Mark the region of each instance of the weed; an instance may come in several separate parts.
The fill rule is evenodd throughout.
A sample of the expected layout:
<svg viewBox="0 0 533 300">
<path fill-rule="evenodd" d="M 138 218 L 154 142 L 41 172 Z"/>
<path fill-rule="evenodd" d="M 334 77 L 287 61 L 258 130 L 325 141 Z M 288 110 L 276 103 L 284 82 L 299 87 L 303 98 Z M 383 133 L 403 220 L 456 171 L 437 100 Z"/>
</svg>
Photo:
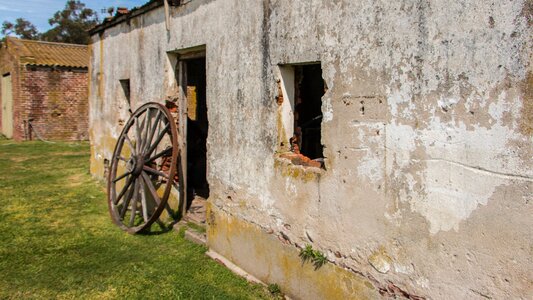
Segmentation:
<svg viewBox="0 0 533 300">
<path fill-rule="evenodd" d="M 276 295 L 276 296 L 281 294 L 281 290 L 278 284 L 269 284 L 267 288 L 271 294 Z"/>
<path fill-rule="evenodd" d="M 327 262 L 327 258 L 323 253 L 318 250 L 314 250 L 311 245 L 306 245 L 305 248 L 301 249 L 300 253 L 299 255 L 302 260 L 304 263 L 309 261 L 310 262 L 315 266 L 315 270 L 319 269 L 321 267 Z"/>
<path fill-rule="evenodd" d="M 323 266 L 327 261 L 327 259 L 325 255 L 321 252 L 317 250 L 315 250 L 314 253 L 313 265 L 315 266 L 315 270 Z"/>
<path fill-rule="evenodd" d="M 314 257 L 314 253 L 313 249 L 311 245 L 306 245 L 306 246 L 303 250 L 302 248 L 299 255 L 303 262 L 312 261 Z"/>
</svg>

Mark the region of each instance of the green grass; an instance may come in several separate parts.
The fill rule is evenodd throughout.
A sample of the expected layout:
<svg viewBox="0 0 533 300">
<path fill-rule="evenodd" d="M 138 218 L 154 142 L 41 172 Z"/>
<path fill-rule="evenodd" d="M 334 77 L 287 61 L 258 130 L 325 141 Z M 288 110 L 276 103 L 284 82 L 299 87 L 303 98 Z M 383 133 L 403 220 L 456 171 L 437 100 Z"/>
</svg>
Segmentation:
<svg viewBox="0 0 533 300">
<path fill-rule="evenodd" d="M 85 299 L 112 299 L 116 298 L 141 299 L 265 299 L 273 297 L 265 287 L 251 284 L 205 256 L 206 248 L 189 242 L 177 233 L 172 232 L 156 235 L 128 235 L 112 224 L 107 211 L 106 197 L 103 186 L 88 175 L 89 143 L 58 143 L 52 144 L 37 142 L 16 143 L 4 140 L 0 142 L 0 299 L 40 298 Z"/>
</svg>

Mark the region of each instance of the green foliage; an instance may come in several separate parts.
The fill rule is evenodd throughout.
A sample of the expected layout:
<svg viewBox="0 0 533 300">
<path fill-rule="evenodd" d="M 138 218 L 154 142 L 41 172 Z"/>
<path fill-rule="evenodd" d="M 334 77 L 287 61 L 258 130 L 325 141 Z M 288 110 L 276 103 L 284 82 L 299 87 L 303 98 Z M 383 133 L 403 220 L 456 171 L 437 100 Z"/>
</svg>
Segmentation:
<svg viewBox="0 0 533 300">
<path fill-rule="evenodd" d="M 49 19 L 49 23 L 53 28 L 43 33 L 39 33 L 36 27 L 29 21 L 22 18 L 16 19 L 15 24 L 4 20 L 0 33 L 5 36 L 14 35 L 24 39 L 37 40 L 42 40 L 52 42 L 56 42 L 80 44 L 88 44 L 90 41 L 90 36 L 88 30 L 97 25 L 99 21 L 97 13 L 91 9 L 86 7 L 81 1 L 71 0 L 67 1 L 63 10 L 57 12 Z"/>
<path fill-rule="evenodd" d="M 327 261 L 327 259 L 325 255 L 321 252 L 317 250 L 313 252 L 315 253 L 314 254 L 313 264 L 315 267 L 315 269 L 317 269 L 323 266 Z"/>
<path fill-rule="evenodd" d="M 307 246 L 303 249 L 301 249 L 301 251 L 299 255 L 301 259 L 305 262 L 310 261 L 312 261 L 314 257 L 314 251 L 311 245 L 305 245 Z"/>
<path fill-rule="evenodd" d="M 267 288 L 270 293 L 276 296 L 281 295 L 281 290 L 278 284 L 269 284 Z"/>
<path fill-rule="evenodd" d="M 187 241 L 174 232 L 149 235 L 131 235 L 123 232 L 110 221 L 104 188 L 88 175 L 90 151 L 88 143 L 53 143 L 0 141 L 0 299 L 269 299 L 274 298 L 265 287 L 250 284 L 244 279 L 237 276 L 205 255 L 206 248 Z"/>
<path fill-rule="evenodd" d="M 41 38 L 46 41 L 57 42 L 81 44 L 88 44 L 90 41 L 90 36 L 87 31 L 98 24 L 98 17 L 96 12 L 89 8 L 86 8 L 85 4 L 80 1 L 68 0 L 63 11 L 58 11 L 49 19 L 49 23 L 53 28 L 42 34 Z"/>
<path fill-rule="evenodd" d="M 311 245 L 306 245 L 305 248 L 301 249 L 299 256 L 303 261 L 304 263 L 310 261 L 308 262 L 312 262 L 315 267 L 315 271 L 321 267 L 327 262 L 327 258 L 323 253 L 318 250 L 314 250 Z"/>
<path fill-rule="evenodd" d="M 8 21 L 4 21 L 0 32 L 5 36 L 11 35 L 15 35 L 21 38 L 26 39 L 33 40 L 39 38 L 39 33 L 36 27 L 29 21 L 22 18 L 15 19 L 15 24 Z"/>
</svg>

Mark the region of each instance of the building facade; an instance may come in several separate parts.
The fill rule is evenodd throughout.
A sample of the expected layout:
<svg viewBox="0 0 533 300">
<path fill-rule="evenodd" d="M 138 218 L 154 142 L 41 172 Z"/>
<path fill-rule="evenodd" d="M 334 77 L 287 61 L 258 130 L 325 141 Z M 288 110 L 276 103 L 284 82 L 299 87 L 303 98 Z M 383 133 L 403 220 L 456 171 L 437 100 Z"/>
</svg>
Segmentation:
<svg viewBox="0 0 533 300">
<path fill-rule="evenodd" d="M 2 82 L 0 86 L 2 111 L 0 117 L 2 121 L 0 126 L 2 134 L 17 141 L 37 139 L 64 140 L 88 140 L 88 68 L 89 56 L 87 46 L 25 40 L 7 37 L 0 50 L 0 69 L 2 77 Z"/>
<path fill-rule="evenodd" d="M 128 112 L 149 101 L 162 102 L 179 97 L 182 76 L 205 72 L 205 85 L 195 85 L 187 94 L 205 93 L 204 123 L 207 127 L 206 150 L 206 176 L 210 192 L 208 202 L 208 247 L 266 283 L 277 283 L 286 294 L 301 299 L 374 299 L 382 297 L 449 299 L 527 299 L 533 292 L 533 125 L 531 25 L 532 7 L 528 1 L 389 1 L 193 0 L 182 4 L 172 1 L 167 8 L 158 0 L 102 24 L 91 31 L 90 94 L 91 173 L 102 179 Z M 321 253 L 328 261 L 319 268 L 301 258 L 308 248 L 319 262 Z"/>
</svg>

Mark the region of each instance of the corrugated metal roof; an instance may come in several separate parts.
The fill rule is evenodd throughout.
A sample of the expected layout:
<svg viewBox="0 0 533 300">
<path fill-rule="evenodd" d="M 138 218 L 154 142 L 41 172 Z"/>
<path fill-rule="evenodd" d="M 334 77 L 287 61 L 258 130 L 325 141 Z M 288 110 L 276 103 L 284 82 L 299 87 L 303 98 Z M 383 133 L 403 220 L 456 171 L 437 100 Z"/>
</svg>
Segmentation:
<svg viewBox="0 0 533 300">
<path fill-rule="evenodd" d="M 90 60 L 89 55 L 88 46 L 82 45 L 59 43 L 46 42 L 40 41 L 26 40 L 9 37 L 7 40 L 9 50 L 14 54 L 20 58 L 20 63 L 30 65 L 53 66 L 87 68 Z"/>
</svg>

